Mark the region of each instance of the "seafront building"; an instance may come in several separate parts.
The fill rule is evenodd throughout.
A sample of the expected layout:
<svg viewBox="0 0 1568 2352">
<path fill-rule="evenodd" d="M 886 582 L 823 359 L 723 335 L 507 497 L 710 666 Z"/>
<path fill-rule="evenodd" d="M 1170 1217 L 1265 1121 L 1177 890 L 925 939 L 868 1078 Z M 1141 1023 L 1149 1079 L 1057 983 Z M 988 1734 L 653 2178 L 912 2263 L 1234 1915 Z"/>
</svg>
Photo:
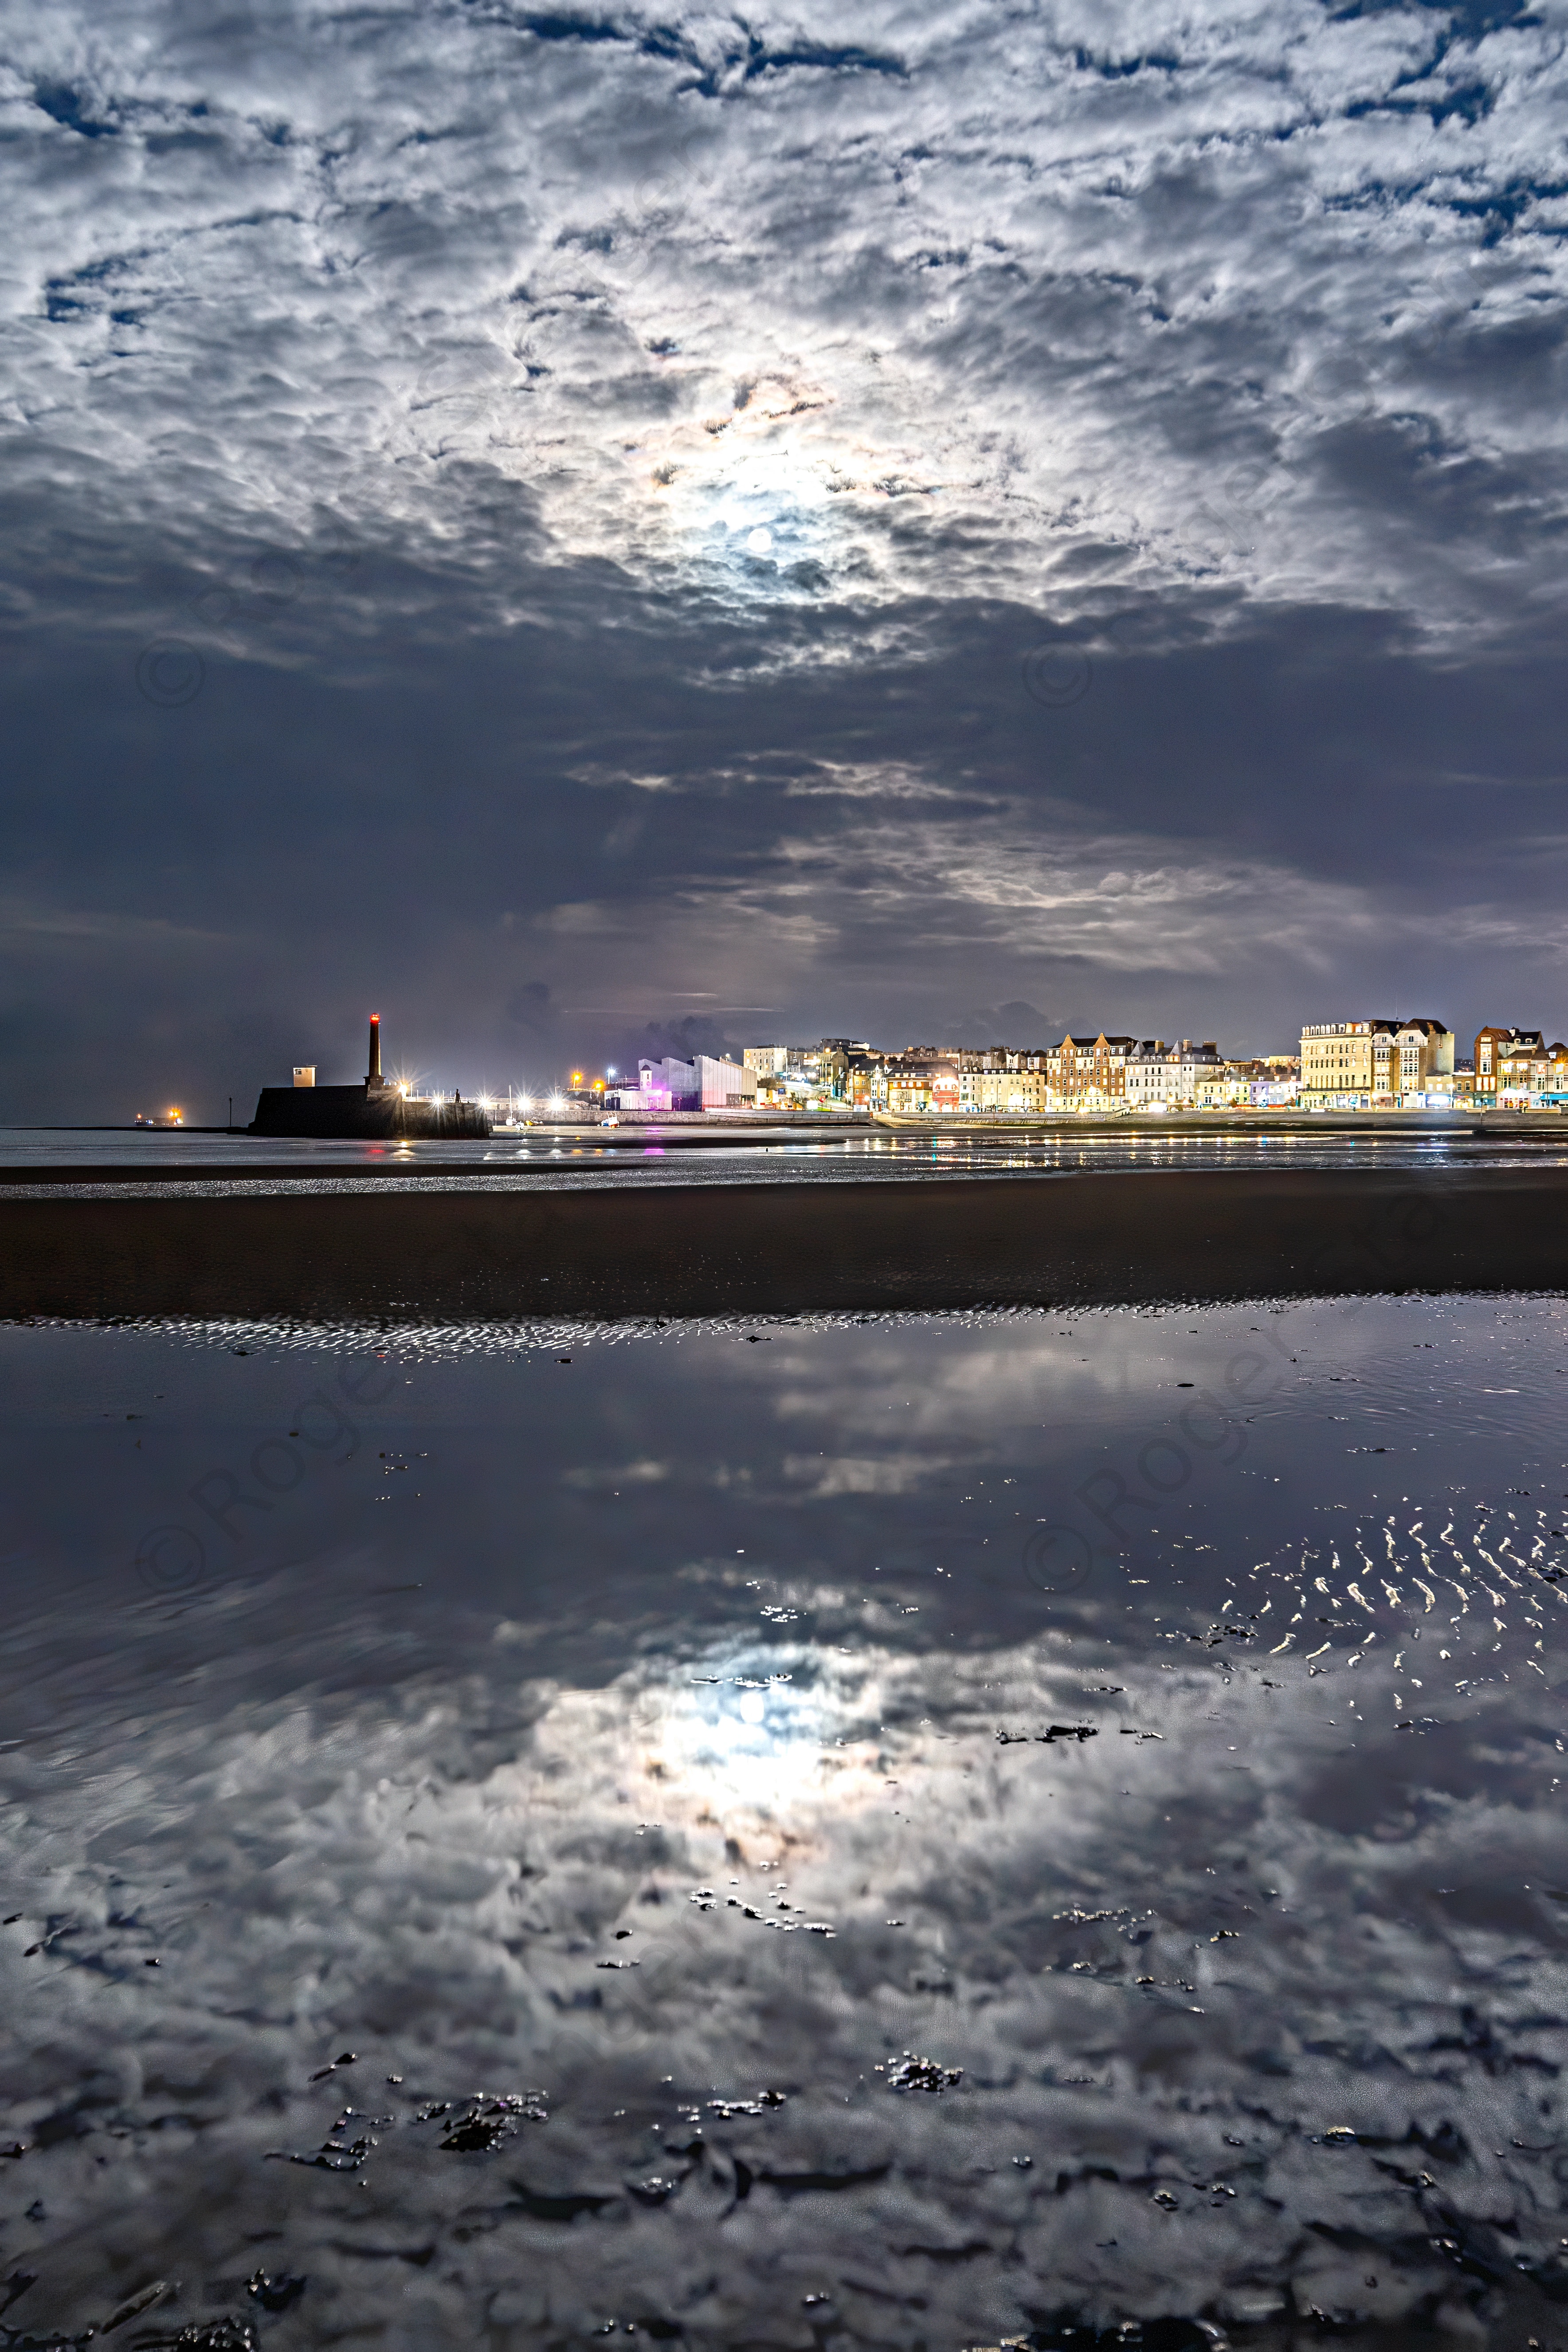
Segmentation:
<svg viewBox="0 0 1568 2352">
<path fill-rule="evenodd" d="M 1306 1108 L 1439 1108 L 1454 1102 L 1455 1037 L 1443 1023 L 1422 1016 L 1407 1020 L 1371 1017 L 1365 1019 L 1305 1025 L 1301 1033 L 1299 1101 Z"/>
<path fill-rule="evenodd" d="M 1019 1050 L 999 1047 L 962 1050 L 958 1055 L 959 1108 L 978 1112 L 1001 1112 L 1041 1115 L 1049 1109 L 1049 1087 L 1045 1049 Z"/>
<path fill-rule="evenodd" d="M 1488 1025 L 1479 1033 L 1475 1042 L 1472 1092 L 1476 1097 L 1495 1101 L 1505 1064 L 1511 1076 L 1522 1060 L 1544 1050 L 1544 1036 L 1541 1031 Z"/>
<path fill-rule="evenodd" d="M 618 1110 L 677 1112 L 755 1108 L 759 1085 L 754 1070 L 729 1059 L 699 1055 L 689 1061 L 668 1055 L 658 1061 L 639 1057 L 637 1086 L 606 1090 L 605 1102 Z"/>
<path fill-rule="evenodd" d="M 1200 1080 L 1211 1078 L 1224 1068 L 1216 1044 L 1211 1040 L 1197 1045 L 1186 1038 L 1172 1048 L 1163 1041 L 1142 1041 L 1125 1065 L 1123 1083 L 1128 1108 L 1155 1111 L 1192 1108 L 1196 1103 Z"/>
<path fill-rule="evenodd" d="M 960 1107 L 960 1077 L 955 1056 L 918 1054 L 900 1056 L 887 1063 L 885 1082 L 887 1108 L 895 1112 L 957 1112 Z"/>
<path fill-rule="evenodd" d="M 1139 1041 L 1128 1035 L 1075 1036 L 1069 1033 L 1046 1057 L 1047 1083 L 1053 1108 L 1093 1114 L 1118 1111 L 1126 1107 L 1126 1072 L 1129 1062 L 1138 1051 Z"/>
<path fill-rule="evenodd" d="M 638 1059 L 637 1087 L 618 1088 L 616 1100 L 619 1108 L 630 1110 L 658 1111 L 693 1110 L 700 1108 L 695 1063 L 667 1055 L 656 1061 L 645 1056 Z"/>
<path fill-rule="evenodd" d="M 1455 1033 L 1436 1017 L 1366 1017 L 1305 1024 L 1299 1054 L 1226 1059 L 1215 1040 L 1140 1038 L 1120 1033 L 1070 1033 L 1053 1045 L 1030 1047 L 920 1045 L 880 1050 L 866 1039 L 826 1038 L 816 1044 L 745 1046 L 740 1061 L 707 1056 L 639 1063 L 637 1086 L 605 1095 L 605 1103 L 632 1111 L 847 1110 L 919 1117 L 1147 1116 L 1250 1109 L 1568 1108 L 1568 1044 L 1547 1045 L 1542 1030 L 1489 1025 L 1478 1034 L 1473 1062 L 1457 1062 Z"/>
<path fill-rule="evenodd" d="M 699 1107 L 704 1109 L 729 1109 L 755 1108 L 756 1082 L 742 1066 L 729 1058 L 700 1055 L 695 1057 Z"/>
<path fill-rule="evenodd" d="M 1296 1104 L 1300 1091 L 1300 1066 L 1299 1056 L 1271 1055 L 1232 1066 L 1249 1072 L 1247 1099 L 1253 1108 L 1286 1108 Z"/>
<path fill-rule="evenodd" d="M 1542 1031 L 1489 1025 L 1480 1031 L 1476 1038 L 1471 1090 L 1476 1108 L 1561 1108 L 1568 1103 L 1568 1046 L 1560 1041 L 1548 1047 Z"/>
<path fill-rule="evenodd" d="M 752 1098 L 759 1110 L 815 1110 L 829 1101 L 847 1101 L 854 1094 L 868 1095 L 868 1086 L 856 1089 L 847 1083 L 852 1061 L 872 1059 L 872 1046 L 837 1037 L 824 1037 L 820 1045 L 748 1045 L 741 1055 L 741 1065 L 752 1087 Z"/>
</svg>

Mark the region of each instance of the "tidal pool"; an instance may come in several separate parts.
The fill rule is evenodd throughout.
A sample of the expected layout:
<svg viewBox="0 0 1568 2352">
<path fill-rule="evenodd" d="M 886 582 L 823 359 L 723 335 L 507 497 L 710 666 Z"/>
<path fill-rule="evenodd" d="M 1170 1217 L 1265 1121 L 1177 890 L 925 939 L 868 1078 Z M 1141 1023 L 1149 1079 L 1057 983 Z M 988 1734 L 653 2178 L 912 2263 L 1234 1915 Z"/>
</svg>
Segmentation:
<svg viewBox="0 0 1568 2352">
<path fill-rule="evenodd" d="M 1085 2345 L 1084 2330 L 1275 2342 L 1313 2318 L 1397 2337 L 1419 2321 L 1501 2346 L 1568 2342 L 1564 1758 L 1568 1316 L 1558 1300 L 1488 1298 L 597 1329 L 10 1327 L 0 1333 L 4 1412 L 0 2221 L 0 2345 L 62 2345 L 108 2325 L 135 2346 L 568 2347 L 626 2333 L 699 2347 Z"/>
</svg>

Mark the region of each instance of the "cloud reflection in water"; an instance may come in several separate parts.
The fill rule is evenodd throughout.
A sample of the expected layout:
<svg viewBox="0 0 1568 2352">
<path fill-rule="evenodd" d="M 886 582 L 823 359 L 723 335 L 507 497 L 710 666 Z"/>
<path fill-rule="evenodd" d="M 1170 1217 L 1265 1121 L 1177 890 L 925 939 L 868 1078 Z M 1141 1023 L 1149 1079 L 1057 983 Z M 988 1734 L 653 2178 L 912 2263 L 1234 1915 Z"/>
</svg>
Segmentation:
<svg viewBox="0 0 1568 2352">
<path fill-rule="evenodd" d="M 1553 1579 L 1553 1307 L 1293 1309 L 1279 1391 L 1235 1461 L 1164 1502 L 1080 1594 L 1054 1606 L 1017 1572 L 1021 1532 L 1107 1459 L 1135 1464 L 1194 1362 L 1250 1344 L 1259 1312 L 815 1331 L 752 1354 L 721 1339 L 574 1352 L 571 1402 L 529 1361 L 414 1362 L 400 1397 L 431 1518 L 321 1497 L 307 1506 L 319 1545 L 172 1602 L 102 1581 L 45 1611 L 35 1568 L 16 1572 L 8 1610 L 5 1835 L 14 1919 L 0 1933 L 0 1983 L 19 2050 L 6 2082 L 5 2254 L 37 2274 L 31 2326 L 84 2326 L 153 2276 L 184 2281 L 173 2317 L 241 2307 L 255 2262 L 310 2282 L 278 2341 L 324 2342 L 371 2325 L 396 2344 L 572 2341 L 631 2319 L 717 2345 L 828 2312 L 842 2342 L 987 2342 L 1070 2313 L 1101 2326 L 1181 2310 L 1226 2326 L 1304 2311 L 1385 2321 L 1492 2305 L 1529 2320 L 1560 2287 L 1564 1843 Z M 102 1559 L 122 1471 L 99 1402 L 153 1355 L 176 1417 L 252 1412 L 292 1370 L 105 1334 L 16 1334 L 5 1344 L 42 1419 L 31 1475 L 75 1463 L 76 1486 L 33 1493 L 39 1516 L 97 1512 Z M 541 2091 L 494 2150 L 445 2148 L 423 2105 Z M 548 1463 L 525 1531 L 473 1467 L 528 1441 Z M 898 1465 L 889 1480 L 795 1476 L 815 1412 L 828 1457 Z M 607 1486 L 595 1465 L 650 1460 L 670 1476 Z"/>
</svg>

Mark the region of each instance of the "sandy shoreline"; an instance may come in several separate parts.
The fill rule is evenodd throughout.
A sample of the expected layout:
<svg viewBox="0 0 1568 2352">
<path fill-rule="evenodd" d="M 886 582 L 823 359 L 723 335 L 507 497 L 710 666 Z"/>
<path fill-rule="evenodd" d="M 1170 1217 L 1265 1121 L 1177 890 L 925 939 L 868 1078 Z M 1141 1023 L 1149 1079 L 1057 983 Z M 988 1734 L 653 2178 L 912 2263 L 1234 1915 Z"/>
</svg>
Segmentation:
<svg viewBox="0 0 1568 2352">
<path fill-rule="evenodd" d="M 1446 1167 L 1430 1171 L 1159 1171 L 1020 1175 L 1002 1183 L 937 1178 L 917 1184 L 663 1186 L 650 1190 L 124 1199 L 0 1199 L 0 1314 L 6 1318 L 173 1316 L 504 1319 L 532 1315 L 607 1318 L 958 1307 L 974 1305 L 1079 1305 L 1336 1294 L 1568 1288 L 1568 1170 Z"/>
</svg>

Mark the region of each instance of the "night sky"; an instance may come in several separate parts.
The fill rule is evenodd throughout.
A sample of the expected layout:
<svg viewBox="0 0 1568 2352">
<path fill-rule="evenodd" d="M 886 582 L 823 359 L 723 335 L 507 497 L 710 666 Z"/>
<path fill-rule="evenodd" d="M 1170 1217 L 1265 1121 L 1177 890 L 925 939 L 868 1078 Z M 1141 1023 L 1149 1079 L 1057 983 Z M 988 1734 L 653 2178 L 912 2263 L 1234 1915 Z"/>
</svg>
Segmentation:
<svg viewBox="0 0 1568 2352">
<path fill-rule="evenodd" d="M 646 1047 L 865 1035 L 882 1043 L 1040 1045 L 1070 1028 L 1215 1038 L 1227 1053 L 1291 1050 L 1302 1020 L 1413 1013 L 1568 1030 L 1563 949 L 1568 5 L 1322 5 L 1322 0 L 970 0 L 946 7 L 808 1 L 752 14 L 463 0 L 223 8 L 210 0 L 33 0 L 15 12 L 4 75 L 4 964 L 6 1118 L 116 1119 L 174 1099 L 210 1119 L 311 1060 L 323 1081 L 363 1076 L 363 1016 L 382 1013 L 388 1062 L 444 1086 L 531 1085 Z"/>
</svg>

